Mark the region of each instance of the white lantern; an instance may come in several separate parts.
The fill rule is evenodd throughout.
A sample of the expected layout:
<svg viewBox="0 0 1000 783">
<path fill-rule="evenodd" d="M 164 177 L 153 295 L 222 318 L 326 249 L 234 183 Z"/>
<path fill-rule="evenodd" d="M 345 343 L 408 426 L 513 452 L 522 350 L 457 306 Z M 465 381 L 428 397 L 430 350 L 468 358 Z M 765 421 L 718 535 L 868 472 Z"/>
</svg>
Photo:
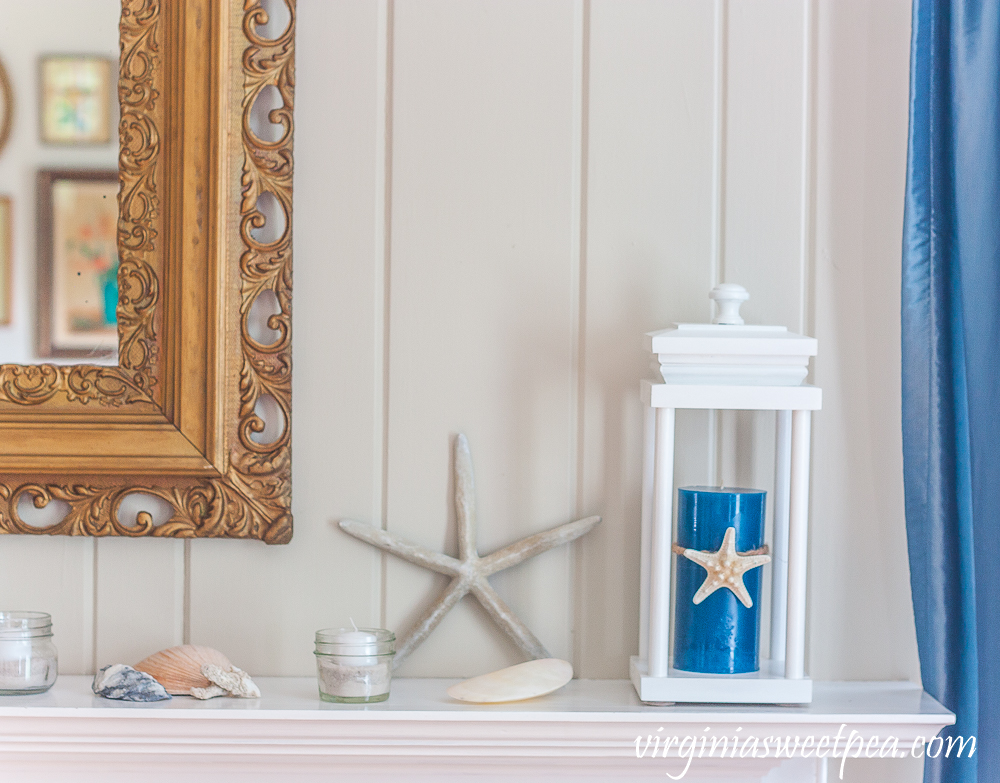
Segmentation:
<svg viewBox="0 0 1000 783">
<path fill-rule="evenodd" d="M 810 358 L 817 353 L 817 340 L 789 332 L 785 327 L 744 325 L 738 307 L 749 296 L 743 287 L 724 283 L 710 293 L 718 306 L 719 316 L 714 324 L 682 324 L 647 335 L 649 349 L 657 356 L 662 382 L 643 381 L 642 394 L 646 409 L 641 534 L 640 649 L 631 660 L 630 674 L 640 699 L 647 702 L 767 703 L 794 704 L 812 701 L 812 682 L 805 675 L 804 659 L 805 641 L 810 440 L 811 412 L 821 408 L 821 389 L 804 383 Z M 689 409 L 776 410 L 776 448 L 770 641 L 771 659 L 762 661 L 758 673 L 732 675 L 707 675 L 677 671 L 670 667 L 671 578 L 674 502 L 673 470 L 675 410 Z"/>
</svg>

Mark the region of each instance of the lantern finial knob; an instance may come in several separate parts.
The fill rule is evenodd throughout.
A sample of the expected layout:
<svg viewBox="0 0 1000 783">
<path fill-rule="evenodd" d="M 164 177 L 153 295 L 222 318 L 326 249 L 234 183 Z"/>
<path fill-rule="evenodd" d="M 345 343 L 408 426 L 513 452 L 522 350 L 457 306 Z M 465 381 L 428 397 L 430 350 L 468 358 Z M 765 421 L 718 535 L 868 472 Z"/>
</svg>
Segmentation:
<svg viewBox="0 0 1000 783">
<path fill-rule="evenodd" d="M 739 312 L 740 307 L 743 302 L 749 299 L 749 294 L 743 286 L 730 283 L 722 283 L 715 286 L 709 294 L 709 298 L 715 301 L 717 306 L 717 313 L 714 323 L 724 325 L 743 325 L 744 321 Z"/>
</svg>

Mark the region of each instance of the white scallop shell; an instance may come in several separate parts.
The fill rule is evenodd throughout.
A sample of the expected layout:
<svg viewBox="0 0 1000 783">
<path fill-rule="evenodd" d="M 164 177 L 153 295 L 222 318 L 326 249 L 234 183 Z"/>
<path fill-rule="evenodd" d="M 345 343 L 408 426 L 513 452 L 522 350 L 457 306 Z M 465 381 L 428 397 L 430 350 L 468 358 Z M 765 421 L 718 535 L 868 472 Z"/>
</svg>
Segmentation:
<svg viewBox="0 0 1000 783">
<path fill-rule="evenodd" d="M 555 691 L 567 684 L 573 677 L 572 665 L 565 660 L 550 658 L 530 661 L 487 674 L 475 677 L 452 686 L 446 692 L 451 698 L 461 701 L 477 703 L 499 703 L 517 701 L 538 697 Z"/>
<path fill-rule="evenodd" d="M 213 684 L 202 672 L 202 665 L 213 664 L 227 670 L 233 665 L 224 654 L 210 647 L 194 645 L 183 645 L 166 649 L 149 656 L 133 666 L 136 670 L 148 673 L 162 685 L 169 694 L 176 695 L 190 695 L 192 688 L 206 688 Z"/>
</svg>

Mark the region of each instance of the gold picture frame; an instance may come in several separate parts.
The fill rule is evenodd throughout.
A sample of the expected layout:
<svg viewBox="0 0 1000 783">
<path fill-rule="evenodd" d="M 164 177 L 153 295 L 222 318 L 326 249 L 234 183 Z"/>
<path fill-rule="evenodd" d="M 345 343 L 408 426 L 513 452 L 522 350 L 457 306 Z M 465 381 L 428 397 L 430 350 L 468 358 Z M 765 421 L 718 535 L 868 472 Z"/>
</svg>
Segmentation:
<svg viewBox="0 0 1000 783">
<path fill-rule="evenodd" d="M 41 141 L 46 144 L 61 145 L 102 145 L 111 142 L 111 85 L 112 61 L 100 55 L 74 54 L 52 54 L 43 56 L 39 63 L 39 125 Z"/>
<path fill-rule="evenodd" d="M 290 20 L 278 37 L 264 38 L 260 29 L 269 19 L 259 0 L 123 0 L 121 23 L 118 272 L 119 365 L 0 364 L 0 533 L 35 534 L 253 538 L 277 545 L 290 540 L 291 316 L 292 158 L 295 0 L 285 0 Z M 258 96 L 267 87 L 275 87 L 283 103 L 266 116 L 282 129 L 276 141 L 263 141 L 254 130 L 251 113 Z M 170 505 L 168 519 L 141 512 L 131 524 L 117 514 L 126 496 L 152 495 Z M 37 527 L 21 513 L 26 503 L 42 508 L 56 499 L 69 511 L 56 523 Z M 255 307 L 261 298 L 279 307 L 265 319 L 276 339 L 263 344 L 251 336 L 251 321 L 267 308 Z M 258 202 L 266 193 L 283 213 L 283 228 L 273 236 Z"/>
</svg>

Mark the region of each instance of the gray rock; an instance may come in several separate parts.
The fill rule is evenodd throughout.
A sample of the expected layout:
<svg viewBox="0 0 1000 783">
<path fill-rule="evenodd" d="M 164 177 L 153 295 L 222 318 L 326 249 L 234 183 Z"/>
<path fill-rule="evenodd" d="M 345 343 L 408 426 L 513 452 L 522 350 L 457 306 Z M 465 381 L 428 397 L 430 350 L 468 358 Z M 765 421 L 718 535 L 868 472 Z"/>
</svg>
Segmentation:
<svg viewBox="0 0 1000 783">
<path fill-rule="evenodd" d="M 123 664 L 114 664 L 102 668 L 95 676 L 92 688 L 95 694 L 110 699 L 139 702 L 151 702 L 171 699 L 165 688 L 150 675 Z"/>
</svg>

